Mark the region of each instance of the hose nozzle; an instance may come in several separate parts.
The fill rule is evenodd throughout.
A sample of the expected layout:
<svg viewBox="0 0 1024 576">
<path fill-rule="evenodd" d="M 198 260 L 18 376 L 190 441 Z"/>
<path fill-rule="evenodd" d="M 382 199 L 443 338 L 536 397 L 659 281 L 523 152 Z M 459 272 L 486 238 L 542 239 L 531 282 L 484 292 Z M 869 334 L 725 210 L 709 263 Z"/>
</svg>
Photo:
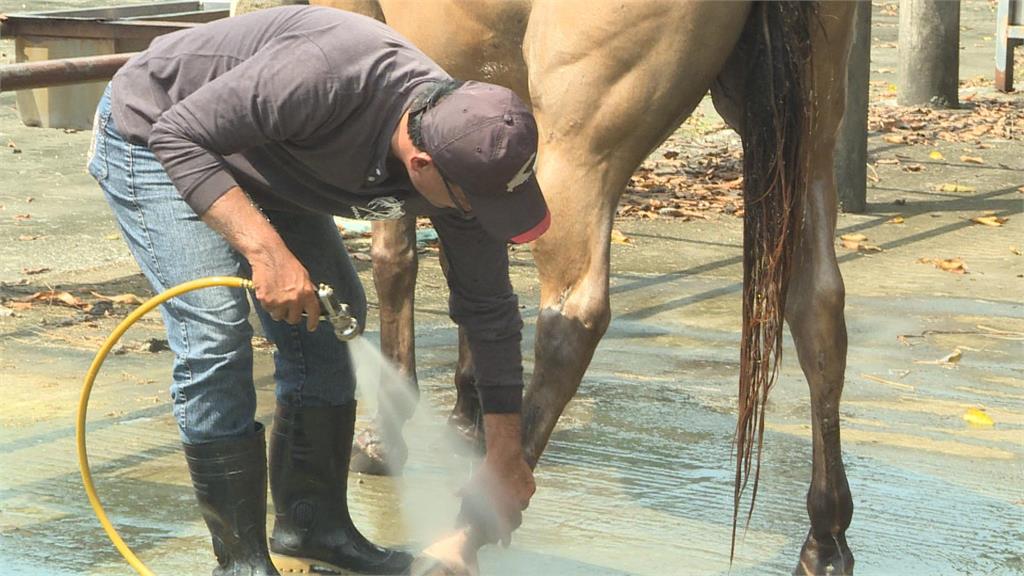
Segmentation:
<svg viewBox="0 0 1024 576">
<path fill-rule="evenodd" d="M 321 309 L 320 321 L 327 321 L 332 324 L 339 339 L 346 342 L 356 337 L 360 331 L 358 320 L 351 314 L 349 306 L 338 299 L 332 287 L 321 283 L 318 288 L 317 293 Z"/>
</svg>

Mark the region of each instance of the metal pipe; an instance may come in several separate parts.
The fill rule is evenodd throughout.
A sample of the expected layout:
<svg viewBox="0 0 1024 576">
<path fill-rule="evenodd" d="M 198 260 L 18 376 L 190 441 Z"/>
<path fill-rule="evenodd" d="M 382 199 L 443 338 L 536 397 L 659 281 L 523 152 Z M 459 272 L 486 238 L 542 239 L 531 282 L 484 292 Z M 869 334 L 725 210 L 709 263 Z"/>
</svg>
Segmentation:
<svg viewBox="0 0 1024 576">
<path fill-rule="evenodd" d="M 0 92 L 74 84 L 110 79 L 118 69 L 138 52 L 39 61 L 4 65 L 0 65 Z"/>
</svg>

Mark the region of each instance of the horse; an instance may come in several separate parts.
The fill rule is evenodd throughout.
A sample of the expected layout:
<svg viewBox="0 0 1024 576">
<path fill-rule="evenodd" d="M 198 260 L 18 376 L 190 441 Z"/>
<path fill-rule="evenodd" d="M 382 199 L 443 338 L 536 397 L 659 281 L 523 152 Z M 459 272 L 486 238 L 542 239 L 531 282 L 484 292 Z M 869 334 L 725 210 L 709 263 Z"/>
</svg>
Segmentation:
<svg viewBox="0 0 1024 576">
<path fill-rule="evenodd" d="M 524 448 L 529 464 L 536 465 L 565 406 L 574 395 L 611 318 L 609 298 L 610 234 L 619 198 L 638 165 L 688 117 L 710 89 L 715 109 L 741 137 L 744 156 L 744 269 L 733 530 L 733 551 L 742 493 L 753 476 L 750 515 L 757 492 L 766 401 L 781 359 L 783 322 L 789 326 L 810 394 L 812 413 L 812 472 L 806 502 L 810 525 L 794 572 L 801 574 L 852 574 L 855 561 L 846 539 L 854 508 L 842 458 L 839 414 L 846 360 L 845 291 L 834 249 L 837 201 L 833 162 L 836 139 L 845 108 L 846 67 L 852 35 L 854 2 L 711 2 L 584 0 L 437 0 L 312 0 L 313 4 L 333 6 L 377 18 L 403 34 L 456 78 L 505 84 L 533 106 L 541 141 L 536 169 L 552 215 L 551 229 L 531 246 L 542 289 L 536 327 L 534 372 L 523 397 Z M 412 293 L 417 271 L 414 219 L 374 223 L 371 253 L 380 306 L 382 350 L 415 381 Z M 449 421 L 471 436 L 480 417 L 473 392 L 473 363 L 462 333 L 455 381 L 459 396 Z M 412 412 L 406 407 L 376 421 L 357 448 L 379 443 L 384 453 L 402 450 L 401 425 Z"/>
</svg>

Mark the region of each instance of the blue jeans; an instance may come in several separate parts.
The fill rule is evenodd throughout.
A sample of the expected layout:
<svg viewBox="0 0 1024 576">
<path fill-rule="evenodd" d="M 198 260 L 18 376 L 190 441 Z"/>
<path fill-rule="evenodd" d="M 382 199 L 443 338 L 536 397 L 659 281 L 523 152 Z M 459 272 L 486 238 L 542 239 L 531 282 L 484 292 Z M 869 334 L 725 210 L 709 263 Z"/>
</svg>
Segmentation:
<svg viewBox="0 0 1024 576">
<path fill-rule="evenodd" d="M 134 257 L 157 294 L 185 281 L 210 276 L 251 276 L 250 264 L 220 235 L 205 224 L 183 200 L 150 149 L 128 142 L 119 134 L 112 119 L 109 86 L 97 109 L 93 153 L 88 170 L 101 186 Z M 216 287 L 189 292 L 160 306 L 170 346 L 175 355 L 171 396 L 183 443 L 194 444 L 253 433 L 256 404 L 253 376 L 252 327 L 248 320 L 250 306 L 246 291 L 234 288 Z M 326 322 L 314 332 L 273 319 L 256 303 L 257 313 L 267 336 L 275 345 L 275 376 L 277 401 L 292 406 L 338 406 L 354 399 L 355 381 L 347 344 L 338 340 Z M 366 296 L 331 216 L 266 211 L 266 215 L 295 256 L 305 265 L 313 282 L 330 284 L 342 301 L 348 303 L 362 326 L 365 321 Z"/>
</svg>

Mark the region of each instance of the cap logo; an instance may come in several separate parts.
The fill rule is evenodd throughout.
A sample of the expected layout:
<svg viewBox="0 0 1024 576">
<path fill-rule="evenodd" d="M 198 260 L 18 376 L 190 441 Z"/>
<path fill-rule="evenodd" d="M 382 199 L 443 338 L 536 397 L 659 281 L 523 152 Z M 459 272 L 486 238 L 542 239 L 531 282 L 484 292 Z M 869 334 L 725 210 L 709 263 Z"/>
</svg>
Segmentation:
<svg viewBox="0 0 1024 576">
<path fill-rule="evenodd" d="M 537 155 L 535 151 L 526 162 L 507 184 L 507 192 L 513 192 L 515 188 L 526 182 L 530 177 L 532 175 Z"/>
</svg>

